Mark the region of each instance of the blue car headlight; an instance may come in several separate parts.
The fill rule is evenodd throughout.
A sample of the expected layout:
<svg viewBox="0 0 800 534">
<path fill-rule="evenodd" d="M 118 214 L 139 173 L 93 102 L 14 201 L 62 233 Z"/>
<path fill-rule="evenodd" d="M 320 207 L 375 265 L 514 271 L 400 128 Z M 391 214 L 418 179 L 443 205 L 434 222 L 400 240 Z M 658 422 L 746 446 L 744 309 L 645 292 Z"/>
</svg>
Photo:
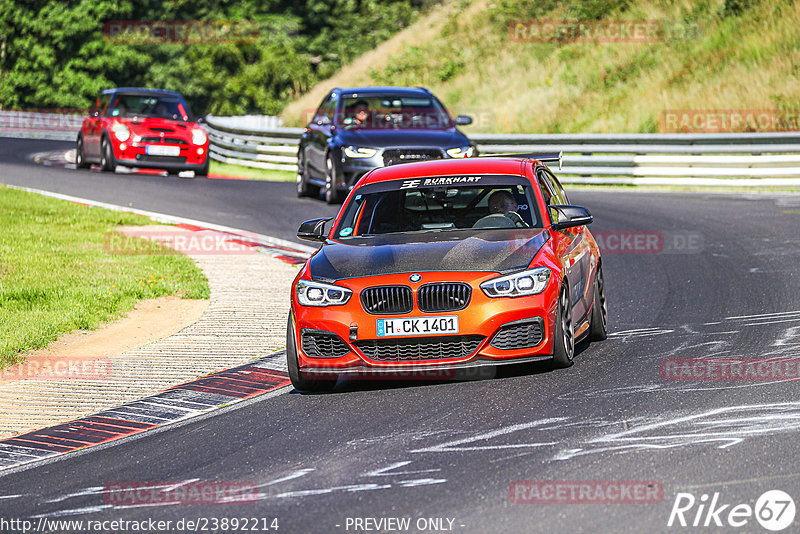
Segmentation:
<svg viewBox="0 0 800 534">
<path fill-rule="evenodd" d="M 339 286 L 306 280 L 299 280 L 296 286 L 296 293 L 298 301 L 302 306 L 315 306 L 320 307 L 340 305 L 346 304 L 352 295 L 352 291 L 346 288 Z"/>
<path fill-rule="evenodd" d="M 360 147 L 352 146 L 345 146 L 344 151 L 345 155 L 350 158 L 369 158 L 374 156 L 377 154 L 377 150 L 373 148 Z"/>
<path fill-rule="evenodd" d="M 499 297 L 514 297 L 534 295 L 542 292 L 546 287 L 552 273 L 547 267 L 540 267 L 513 274 L 491 279 L 481 284 L 481 288 L 487 296 L 494 298 Z"/>
</svg>

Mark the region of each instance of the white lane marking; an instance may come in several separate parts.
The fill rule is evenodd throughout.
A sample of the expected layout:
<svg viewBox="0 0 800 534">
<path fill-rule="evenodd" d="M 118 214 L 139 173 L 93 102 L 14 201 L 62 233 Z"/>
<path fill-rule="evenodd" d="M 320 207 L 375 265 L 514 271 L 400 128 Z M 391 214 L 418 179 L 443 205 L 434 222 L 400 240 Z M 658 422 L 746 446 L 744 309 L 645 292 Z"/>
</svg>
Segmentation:
<svg viewBox="0 0 800 534">
<path fill-rule="evenodd" d="M 77 492 L 66 494 L 62 496 L 52 499 L 46 501 L 44 502 L 51 503 L 55 503 L 64 501 L 74 497 L 103 494 L 106 490 L 106 487 L 98 486 L 86 488 Z"/>
<path fill-rule="evenodd" d="M 800 315 L 800 310 L 795 311 L 779 312 L 772 313 L 750 315 L 734 316 L 725 317 L 725 320 L 748 319 L 754 319 L 762 317 L 774 317 L 792 315 Z"/>
<path fill-rule="evenodd" d="M 107 509 L 116 508 L 112 505 L 106 504 L 105 505 L 101 505 L 79 508 L 63 510 L 30 516 L 30 519 L 48 518 L 55 517 L 60 517 L 72 515 L 80 515 L 99 512 Z"/>
<path fill-rule="evenodd" d="M 529 447 L 539 447 L 556 444 L 556 442 L 532 443 L 509 445 L 492 445 L 468 447 L 462 447 L 462 445 L 492 438 L 552 423 L 565 421 L 568 418 L 562 417 L 539 420 L 531 422 L 512 425 L 474 436 L 452 441 L 429 447 L 409 451 L 413 453 L 436 452 L 447 452 L 502 449 Z"/>
<path fill-rule="evenodd" d="M 401 467 L 403 467 L 412 463 L 412 461 L 400 461 L 392 464 L 386 467 L 371 471 L 361 476 L 387 476 L 404 475 L 424 473 L 435 472 L 441 471 L 441 469 L 430 469 L 406 471 L 402 471 L 388 472 Z"/>
<path fill-rule="evenodd" d="M 260 488 L 269 486 L 293 479 L 299 478 L 315 470 L 314 468 L 304 468 L 291 473 L 290 474 L 268 482 L 256 485 L 256 488 Z"/>
<path fill-rule="evenodd" d="M 742 326 L 758 326 L 763 325 L 783 323 L 790 322 L 795 322 L 800 321 L 800 316 L 794 318 L 779 320 L 763 321 L 759 322 L 747 323 Z"/>
<path fill-rule="evenodd" d="M 385 484 L 381 485 L 372 483 L 370 484 L 362 484 L 339 486 L 328 488 L 315 489 L 294 491 L 281 493 L 276 495 L 275 498 L 287 498 L 300 497 L 327 494 L 339 491 L 353 492 L 378 490 L 391 488 L 393 484 Z"/>
<path fill-rule="evenodd" d="M 31 192 L 58 199 L 90 205 L 120 212 L 133 213 L 147 217 L 155 221 L 170 224 L 186 224 L 205 228 L 257 241 L 267 246 L 273 246 L 291 249 L 297 252 L 308 254 L 314 253 L 318 249 L 301 244 L 245 230 L 192 219 L 102 202 L 43 190 L 5 184 L 9 188 Z"/>
<path fill-rule="evenodd" d="M 18 494 L 16 495 L 0 495 L 0 500 L 5 500 L 18 498 L 26 496 L 22 494 Z"/>
</svg>

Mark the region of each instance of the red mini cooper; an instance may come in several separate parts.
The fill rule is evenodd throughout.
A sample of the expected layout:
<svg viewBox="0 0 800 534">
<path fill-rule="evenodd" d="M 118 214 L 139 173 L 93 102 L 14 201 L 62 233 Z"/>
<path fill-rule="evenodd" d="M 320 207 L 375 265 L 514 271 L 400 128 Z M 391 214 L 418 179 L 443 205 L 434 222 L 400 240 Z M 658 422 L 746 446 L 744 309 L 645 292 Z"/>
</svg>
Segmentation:
<svg viewBox="0 0 800 534">
<path fill-rule="evenodd" d="M 88 168 L 91 163 L 98 163 L 104 171 L 114 171 L 117 166 L 163 169 L 172 174 L 191 170 L 198 176 L 207 176 L 209 167 L 208 148 L 209 142 L 207 133 L 195 120 L 188 105 L 179 93 L 171 91 L 137 88 L 116 88 L 102 91 L 84 121 L 76 143 L 76 167 Z"/>
<path fill-rule="evenodd" d="M 332 389 L 338 377 L 453 369 L 548 360 L 558 367 L 572 366 L 575 342 L 583 338 L 605 340 L 607 311 L 599 248 L 586 226 L 593 221 L 588 209 L 570 205 L 565 192 L 543 159 L 479 157 L 404 164 L 371 170 L 355 185 L 329 230 L 324 230 L 329 218 L 309 220 L 300 227 L 298 237 L 323 243 L 303 267 L 293 283 L 286 349 L 290 379 L 298 390 Z"/>
</svg>

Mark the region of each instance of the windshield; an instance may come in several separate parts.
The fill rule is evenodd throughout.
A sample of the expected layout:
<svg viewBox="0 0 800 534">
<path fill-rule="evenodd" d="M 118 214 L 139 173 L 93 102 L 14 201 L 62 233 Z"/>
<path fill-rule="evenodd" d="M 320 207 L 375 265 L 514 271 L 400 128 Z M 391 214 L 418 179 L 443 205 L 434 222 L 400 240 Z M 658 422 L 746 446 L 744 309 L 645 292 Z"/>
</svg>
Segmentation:
<svg viewBox="0 0 800 534">
<path fill-rule="evenodd" d="M 496 178 L 480 185 L 437 185 L 453 179 L 439 177 L 430 179 L 406 180 L 387 189 L 392 183 L 375 184 L 362 187 L 348 204 L 335 234 L 336 238 L 347 239 L 393 233 L 435 232 L 466 230 L 476 232 L 489 229 L 541 228 L 542 224 L 531 187 L 522 183 L 527 180 L 518 178 L 505 182 Z M 479 181 L 487 177 L 467 177 Z M 424 186 L 425 182 L 432 183 L 428 188 Z"/>
<path fill-rule="evenodd" d="M 341 106 L 336 118 L 336 124 L 348 129 L 390 129 L 394 128 L 415 129 L 448 129 L 454 126 L 452 119 L 440 103 L 433 96 L 417 95 L 387 95 L 345 95 L 342 99 Z"/>
<path fill-rule="evenodd" d="M 117 94 L 109 107 L 109 114 L 113 117 L 150 117 L 186 121 L 192 121 L 191 111 L 188 106 L 181 98 L 171 95 Z"/>
</svg>

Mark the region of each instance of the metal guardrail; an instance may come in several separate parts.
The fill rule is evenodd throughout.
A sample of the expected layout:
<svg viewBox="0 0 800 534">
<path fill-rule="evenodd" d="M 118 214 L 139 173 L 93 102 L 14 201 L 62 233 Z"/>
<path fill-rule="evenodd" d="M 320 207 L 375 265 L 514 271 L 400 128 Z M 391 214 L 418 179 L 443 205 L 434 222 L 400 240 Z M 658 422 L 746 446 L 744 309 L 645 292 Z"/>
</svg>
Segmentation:
<svg viewBox="0 0 800 534">
<path fill-rule="evenodd" d="M 660 134 L 474 134 L 469 136 L 482 154 L 542 152 L 564 152 L 563 167 L 558 176 L 564 183 L 615 184 L 764 186 L 800 186 L 800 132 L 777 132 L 773 133 Z M 206 123 L 210 134 L 212 158 L 226 162 L 262 168 L 296 171 L 297 142 L 303 130 L 299 128 L 247 129 L 235 128 L 210 115 Z"/>
<path fill-rule="evenodd" d="M 543 153 L 564 151 L 563 166 L 558 176 L 564 183 L 610 184 L 767 186 L 800 186 L 800 132 L 772 132 L 764 133 L 667 134 L 474 134 L 470 136 L 482 154 L 538 152 Z M 210 156 L 217 161 L 265 169 L 296 171 L 297 144 L 303 128 L 272 127 L 279 119 L 250 117 L 245 122 L 239 117 L 216 117 L 210 114 L 204 122 L 210 138 Z M 0 136 L 73 141 L 84 117 L 80 114 L 0 110 Z"/>
</svg>

